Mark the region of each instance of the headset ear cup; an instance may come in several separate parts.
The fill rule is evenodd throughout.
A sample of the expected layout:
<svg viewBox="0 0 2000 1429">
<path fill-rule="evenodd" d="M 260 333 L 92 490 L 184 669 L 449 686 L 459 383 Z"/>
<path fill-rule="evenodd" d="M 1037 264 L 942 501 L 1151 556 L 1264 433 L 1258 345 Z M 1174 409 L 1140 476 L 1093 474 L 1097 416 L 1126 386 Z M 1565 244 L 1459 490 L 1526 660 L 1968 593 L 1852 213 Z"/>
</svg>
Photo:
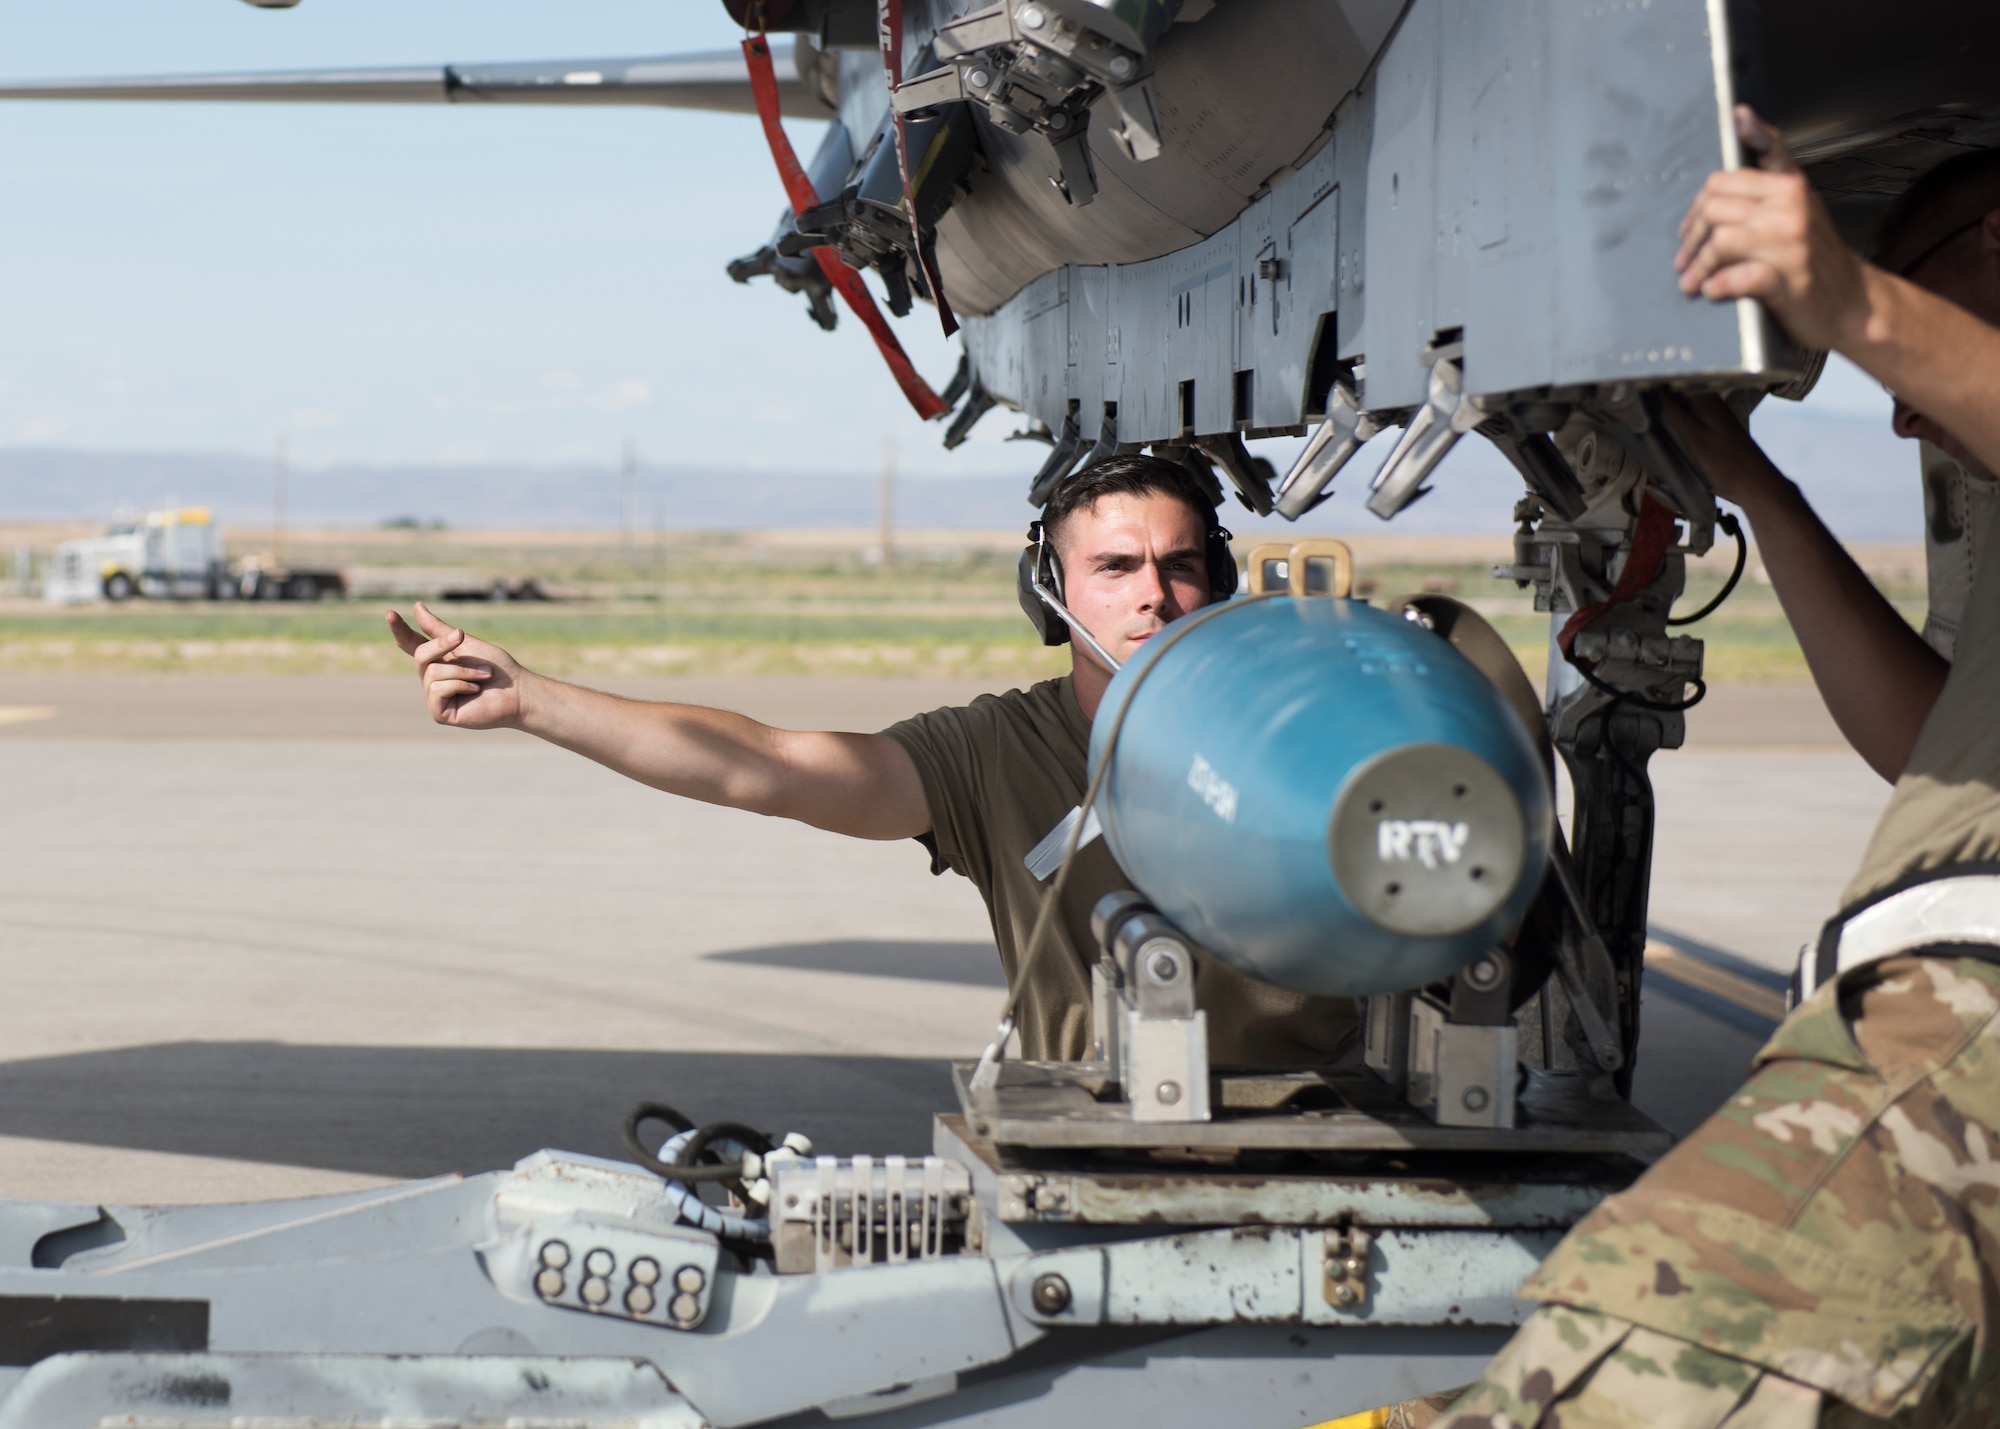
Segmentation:
<svg viewBox="0 0 2000 1429">
<path fill-rule="evenodd" d="M 1217 525 L 1209 531 L 1206 541 L 1206 559 L 1210 580 L 1210 602 L 1220 602 L 1233 596 L 1239 588 L 1240 576 L 1230 544 L 1233 533 Z"/>
<path fill-rule="evenodd" d="M 1023 550 L 1017 564 L 1017 594 L 1021 607 L 1046 646 L 1059 646 L 1070 641 L 1070 632 L 1067 625 L 1043 602 L 1034 589 L 1039 544 L 1031 544 Z M 1060 593 L 1060 565 L 1055 570 L 1056 581 L 1050 587 Z"/>
</svg>

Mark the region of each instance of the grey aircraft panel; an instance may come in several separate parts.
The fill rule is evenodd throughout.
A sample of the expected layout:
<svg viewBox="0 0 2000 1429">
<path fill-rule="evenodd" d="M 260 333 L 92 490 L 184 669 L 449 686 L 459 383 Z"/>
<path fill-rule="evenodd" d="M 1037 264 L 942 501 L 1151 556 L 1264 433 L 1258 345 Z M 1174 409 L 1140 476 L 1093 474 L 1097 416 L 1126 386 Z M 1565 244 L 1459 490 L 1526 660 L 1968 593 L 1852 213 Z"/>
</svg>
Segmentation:
<svg viewBox="0 0 2000 1429">
<path fill-rule="evenodd" d="M 1056 429 L 1075 400 L 1086 439 L 1097 436 L 1105 403 L 1117 402 L 1120 443 L 1176 439 L 1186 430 L 1213 434 L 1236 429 L 1236 372 L 1249 370 L 1254 411 L 1245 424 L 1283 428 L 1305 420 L 1307 351 L 1323 314 L 1332 311 L 1336 220 L 1331 149 L 1324 149 L 1239 220 L 1209 239 L 1146 263 L 1071 267 L 1040 277 L 993 317 L 968 319 L 966 344 L 984 386 Z M 1260 276 L 1259 263 L 1269 257 L 1278 262 L 1277 278 Z M 1192 396 L 1191 420 L 1183 423 L 1184 392 Z"/>
<path fill-rule="evenodd" d="M 829 54 L 836 68 L 839 122 L 847 129 L 856 154 L 864 154 L 881 131 L 890 106 L 879 55 L 872 50 L 865 52 L 845 51 Z"/>
<path fill-rule="evenodd" d="M 1516 143 L 1516 135 L 1532 135 L 1546 125 L 1554 60 L 1548 29 L 1537 26 L 1525 37 L 1514 25 L 1479 23 L 1492 13 L 1482 8 L 1473 12 L 1480 34 L 1462 36 L 1478 47 L 1455 61 L 1456 74 L 1446 80 L 1450 125 L 1468 141 L 1456 152 L 1452 188 L 1463 196 L 1463 266 L 1454 269 L 1468 280 L 1459 302 L 1469 309 L 1466 326 L 1483 341 L 1468 346 L 1469 378 L 1479 391 L 1519 384 L 1483 340 L 1487 333 L 1507 333 L 1509 351 L 1519 365 L 1546 364 L 1558 345 L 1559 311 L 1568 305 L 1568 294 L 1554 295 L 1527 287 L 1546 275 L 1545 262 L 1561 242 L 1553 156 L 1548 145 Z M 1667 270 L 1664 266 L 1651 276 L 1656 290 Z"/>
<path fill-rule="evenodd" d="M 1353 94 L 1337 110 L 1331 125 L 1343 135 L 1344 142 L 1334 147 L 1333 164 L 1336 203 L 1340 206 L 1336 232 L 1359 233 L 1366 232 L 1369 157 L 1372 152 L 1375 104 Z M 1370 297 L 1362 261 L 1362 244 L 1350 242 L 1336 254 L 1335 324 L 1336 357 L 1353 360 L 1360 354 Z"/>
<path fill-rule="evenodd" d="M 1832 28 L 1789 6 L 1782 23 L 1761 11 L 1751 25 L 1717 26 L 1720 10 L 1697 3 L 1624 8 L 1515 0 L 1459 7 L 1426 2 L 1410 5 L 1359 89 L 1339 104 L 1325 148 L 1282 173 L 1228 226 L 1148 261 L 1067 265 L 1067 279 L 1038 276 L 998 307 L 964 302 L 973 372 L 987 392 L 1057 430 L 1073 405 L 1087 444 L 1115 402 L 1121 444 L 1297 429 L 1320 415 L 1332 359 L 1357 364 L 1362 402 L 1392 422 L 1424 400 L 1432 345 L 1463 334 L 1465 390 L 1484 397 L 1687 380 L 1776 384 L 1802 360 L 1753 304 L 1712 305 L 1681 296 L 1670 277 L 1678 220 L 1706 173 L 1738 161 L 1726 111 L 1739 86 L 1781 123 L 1801 119 L 1801 149 L 1857 242 L 1894 191 L 1958 145 L 2000 141 L 1994 77 L 1947 70 L 1925 114 L 1907 112 L 1909 41 L 1880 37 L 1901 60 L 1879 79 L 1866 66 L 1880 15 Z M 1007 169 L 1035 180 L 1023 190 L 1042 197 L 1010 221 L 990 194 L 944 217 L 939 256 L 949 290 L 961 289 L 959 261 L 979 263 L 983 295 L 1063 246 L 1059 229 L 1032 231 L 1050 200 L 1048 147 L 1002 135 Z M 1095 206 L 1088 212 L 1101 254 L 1134 246 L 1127 225 Z M 1810 31 L 1823 73 L 1775 60 L 1779 37 Z M 1292 232 L 1325 186 L 1335 207 L 1306 242 Z M 1164 37 L 1162 57 L 1217 23 L 1221 9 Z M 1238 296 L 1213 281 L 1227 248 L 1236 249 Z M 1050 306 L 1103 292 L 1107 307 L 1061 315 Z M 1255 279 L 1260 256 L 1278 258 L 1282 280 L 1267 287 Z M 1332 300 L 1315 298 L 1322 256 L 1333 265 Z M 2000 23 L 1947 5 L 1978 33 Z"/>
<path fill-rule="evenodd" d="M 1362 394 L 1369 407 L 1411 406 L 1422 400 L 1426 373 L 1416 360 L 1441 325 L 1435 315 L 1435 284 L 1440 255 L 1436 250 L 1433 156 L 1440 148 L 1437 132 L 1437 62 L 1441 5 L 1415 4 L 1380 59 L 1362 98 L 1373 105 L 1372 141 L 1367 161 L 1367 217 L 1356 257 L 1372 299 L 1368 326 L 1359 346 L 1368 363 Z M 1334 145 L 1342 143 L 1336 126 Z"/>
<path fill-rule="evenodd" d="M 1293 412 L 1316 413 L 1326 393 L 1309 389 L 1309 356 L 1318 331 L 1337 307 L 1339 200 L 1337 186 L 1330 184 L 1281 230 L 1273 230 L 1271 241 L 1280 266 L 1278 280 L 1263 280 L 1253 256 L 1246 253 L 1247 280 L 1259 283 L 1268 300 L 1263 311 L 1252 305 L 1243 321 L 1247 333 L 1239 365 L 1254 372 L 1252 424 L 1259 429 L 1280 428 L 1294 420 Z M 1306 338 L 1303 343 L 1286 340 L 1293 331 Z"/>
<path fill-rule="evenodd" d="M 1705 175 L 1733 159 L 1705 15 L 1698 6 L 1570 7 L 1506 0 L 1471 8 L 1417 0 L 1352 103 L 1340 110 L 1329 141 L 1217 234 L 1150 261 L 1070 269 L 1066 282 L 1045 274 L 993 314 L 967 321 L 967 350 L 986 390 L 1056 429 L 1075 401 L 1086 440 L 1097 433 L 1105 404 L 1116 403 L 1120 444 L 1302 428 L 1324 399 L 1307 380 L 1326 363 L 1314 346 L 1337 322 L 1340 357 L 1366 360 L 1361 396 L 1369 409 L 1398 414 L 1424 401 L 1432 346 L 1462 333 L 1467 391 L 1495 396 L 1640 379 L 1771 377 L 1784 371 L 1767 323 L 1753 304 L 1715 305 L 1680 295 L 1670 269 L 1678 218 Z M 1087 282 L 1104 285 L 1106 314 L 1070 314 L 1070 360 L 1051 374 L 1062 291 L 1073 295 Z M 1366 191 L 1345 224 L 1336 190 L 1343 174 Z M 1102 330 L 1105 361 L 1102 387 L 1080 370 Z M 1337 310 L 1365 292 L 1366 312 L 1353 322 Z M 1550 73 L 1584 76 L 1582 84 L 1549 84 Z"/>
</svg>

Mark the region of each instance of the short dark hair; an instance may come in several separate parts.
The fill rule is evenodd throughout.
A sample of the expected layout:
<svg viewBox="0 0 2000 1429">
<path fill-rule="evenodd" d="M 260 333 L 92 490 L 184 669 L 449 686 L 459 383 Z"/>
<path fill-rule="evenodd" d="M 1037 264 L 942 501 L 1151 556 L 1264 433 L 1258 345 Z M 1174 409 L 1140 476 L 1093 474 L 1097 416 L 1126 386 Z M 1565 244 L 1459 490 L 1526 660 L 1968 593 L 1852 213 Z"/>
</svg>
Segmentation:
<svg viewBox="0 0 2000 1429">
<path fill-rule="evenodd" d="M 1215 504 L 1195 472 L 1180 461 L 1143 454 L 1115 455 L 1065 477 L 1056 487 L 1042 513 L 1043 526 L 1053 540 L 1069 517 L 1079 510 L 1091 508 L 1103 497 L 1115 495 L 1143 496 L 1158 494 L 1170 496 L 1185 503 L 1204 524 L 1204 534 L 1216 525 Z"/>
<path fill-rule="evenodd" d="M 1875 264 L 1893 273 L 1905 275 L 1956 237 L 1983 220 L 1986 214 L 2000 207 L 2000 149 L 1985 149 L 1957 155 L 1928 170 L 1896 199 L 1878 227 L 1871 254 Z"/>
</svg>

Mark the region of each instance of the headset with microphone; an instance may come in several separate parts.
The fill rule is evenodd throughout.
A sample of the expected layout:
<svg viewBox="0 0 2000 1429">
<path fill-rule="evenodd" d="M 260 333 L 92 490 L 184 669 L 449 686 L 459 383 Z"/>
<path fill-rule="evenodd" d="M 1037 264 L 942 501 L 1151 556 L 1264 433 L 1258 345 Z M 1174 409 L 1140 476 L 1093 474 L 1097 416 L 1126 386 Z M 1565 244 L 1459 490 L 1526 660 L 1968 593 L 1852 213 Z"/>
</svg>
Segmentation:
<svg viewBox="0 0 2000 1429">
<path fill-rule="evenodd" d="M 1028 527 L 1027 542 L 1017 565 L 1017 592 L 1022 609 L 1047 646 L 1058 646 L 1070 641 L 1073 632 L 1114 672 L 1120 666 L 1064 605 L 1062 565 L 1044 521 L 1036 520 Z M 1204 555 L 1208 579 L 1210 604 L 1226 600 L 1238 590 L 1239 574 L 1229 543 L 1233 535 L 1210 515 L 1204 539 Z"/>
</svg>

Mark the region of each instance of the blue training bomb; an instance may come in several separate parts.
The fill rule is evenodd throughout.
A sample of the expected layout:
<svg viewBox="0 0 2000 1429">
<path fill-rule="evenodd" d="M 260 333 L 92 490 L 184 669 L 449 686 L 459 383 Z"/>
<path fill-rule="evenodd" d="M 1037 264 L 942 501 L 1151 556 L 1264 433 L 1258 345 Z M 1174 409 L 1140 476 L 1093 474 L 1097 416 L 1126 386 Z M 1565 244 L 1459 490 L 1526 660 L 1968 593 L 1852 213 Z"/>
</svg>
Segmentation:
<svg viewBox="0 0 2000 1429">
<path fill-rule="evenodd" d="M 1553 802 L 1548 771 L 1530 736 L 1487 678 L 1451 645 L 1418 624 L 1350 599 L 1267 597 L 1196 614 L 1149 639 L 1111 682 L 1091 732 L 1091 769 L 1112 760 L 1096 805 L 1110 849 L 1139 892 L 1191 938 L 1249 976 L 1307 993 L 1361 995 L 1408 989 L 1454 974 L 1507 935 L 1534 900 L 1548 857 Z"/>
</svg>

